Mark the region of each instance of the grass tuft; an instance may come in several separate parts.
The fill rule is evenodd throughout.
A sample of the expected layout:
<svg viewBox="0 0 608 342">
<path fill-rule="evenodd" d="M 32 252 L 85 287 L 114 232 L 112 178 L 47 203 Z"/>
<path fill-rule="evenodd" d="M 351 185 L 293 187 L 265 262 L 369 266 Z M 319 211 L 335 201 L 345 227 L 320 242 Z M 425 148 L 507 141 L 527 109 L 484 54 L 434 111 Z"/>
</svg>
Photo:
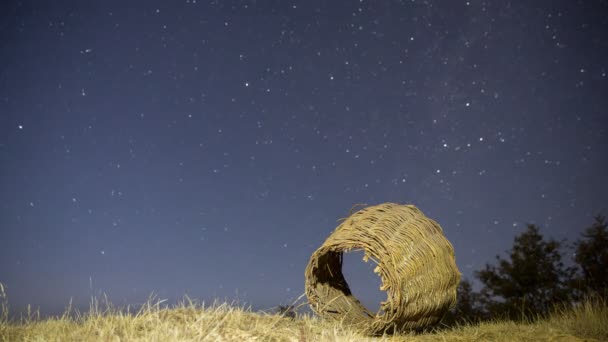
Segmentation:
<svg viewBox="0 0 608 342">
<path fill-rule="evenodd" d="M 577 305 L 568 307 L 564 306 L 558 307 L 548 321 L 553 327 L 568 331 L 570 334 L 584 338 L 591 338 L 604 341 L 608 341 L 608 307 L 606 301 L 600 298 L 590 298 Z"/>
</svg>

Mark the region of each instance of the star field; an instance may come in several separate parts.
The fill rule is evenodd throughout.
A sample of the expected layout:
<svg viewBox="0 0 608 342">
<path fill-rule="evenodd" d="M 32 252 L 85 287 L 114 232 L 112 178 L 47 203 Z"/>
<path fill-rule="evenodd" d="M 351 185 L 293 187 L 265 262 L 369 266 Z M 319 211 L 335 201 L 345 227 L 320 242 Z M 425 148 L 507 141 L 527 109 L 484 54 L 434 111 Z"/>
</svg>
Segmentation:
<svg viewBox="0 0 608 342">
<path fill-rule="evenodd" d="M 598 212 L 606 214 L 608 70 L 608 3 L 604 1 L 513 1 L 509 3 L 476 1 L 188 1 L 170 2 L 153 0 L 144 2 L 10 1 L 2 5 L 0 95 L 0 282 L 6 285 L 11 307 L 40 306 L 43 312 L 61 312 L 71 299 L 85 308 L 91 296 L 105 293 L 117 304 L 143 303 L 152 292 L 174 301 L 186 295 L 207 301 L 237 298 L 261 310 L 290 302 L 304 292 L 304 269 L 312 253 L 356 203 L 409 202 L 440 223 L 455 249 L 458 265 L 465 278 L 511 246 L 512 240 L 529 223 L 538 223 L 544 236 L 574 240 Z M 376 304 L 376 289 L 359 284 L 376 276 L 358 258 L 347 259 L 353 291 L 367 304 Z"/>
</svg>

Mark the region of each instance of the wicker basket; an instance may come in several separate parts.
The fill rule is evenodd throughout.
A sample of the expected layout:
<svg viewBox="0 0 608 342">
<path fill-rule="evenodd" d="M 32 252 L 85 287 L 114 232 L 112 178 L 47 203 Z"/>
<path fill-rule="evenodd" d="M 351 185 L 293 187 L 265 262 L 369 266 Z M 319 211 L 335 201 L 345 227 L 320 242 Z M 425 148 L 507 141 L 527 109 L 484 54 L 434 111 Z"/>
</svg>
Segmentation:
<svg viewBox="0 0 608 342">
<path fill-rule="evenodd" d="M 456 301 L 456 289 L 460 279 L 460 273 L 455 262 L 453 247 L 444 235 L 438 223 L 427 217 L 416 206 L 385 203 L 359 210 L 343 221 L 318 249 L 312 255 L 305 271 L 305 288 L 310 306 L 321 318 L 338 320 L 362 330 L 368 334 L 396 333 L 411 330 L 416 330 L 437 323 Z M 387 300 L 382 302 L 378 313 L 369 312 L 352 294 L 342 272 L 342 254 L 351 250 L 364 250 L 364 260 L 372 259 L 378 266 L 373 270 L 380 276 L 382 283 L 380 290 L 387 292 Z"/>
</svg>

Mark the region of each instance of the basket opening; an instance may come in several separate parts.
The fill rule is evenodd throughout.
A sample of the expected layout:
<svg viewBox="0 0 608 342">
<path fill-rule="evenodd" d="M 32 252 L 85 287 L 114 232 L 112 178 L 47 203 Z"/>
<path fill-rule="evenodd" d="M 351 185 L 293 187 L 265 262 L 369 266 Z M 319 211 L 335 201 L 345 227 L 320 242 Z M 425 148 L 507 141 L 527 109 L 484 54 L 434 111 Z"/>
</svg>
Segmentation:
<svg viewBox="0 0 608 342">
<path fill-rule="evenodd" d="M 372 271 L 378 265 L 371 259 L 367 262 L 363 261 L 364 254 L 364 250 L 353 250 L 343 254 L 342 272 L 351 291 L 353 296 L 357 298 L 370 312 L 375 313 L 382 314 L 379 310 L 382 301 L 387 301 L 387 293 L 379 289 L 382 284 L 380 276 Z"/>
</svg>

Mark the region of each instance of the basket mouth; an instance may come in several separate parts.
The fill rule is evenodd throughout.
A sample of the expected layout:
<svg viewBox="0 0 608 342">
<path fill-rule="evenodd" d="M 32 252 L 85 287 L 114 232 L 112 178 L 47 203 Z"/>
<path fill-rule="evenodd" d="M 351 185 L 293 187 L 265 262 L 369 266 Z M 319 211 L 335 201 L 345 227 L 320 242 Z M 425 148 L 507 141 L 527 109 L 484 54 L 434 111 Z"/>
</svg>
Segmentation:
<svg viewBox="0 0 608 342">
<path fill-rule="evenodd" d="M 312 309 L 323 317 L 342 321 L 347 324 L 352 325 L 367 325 L 377 316 L 364 306 L 353 294 L 342 272 L 343 256 L 344 250 L 327 250 L 316 255 L 318 267 L 313 266 L 311 269 L 311 275 L 309 278 L 315 279 L 314 284 L 309 284 L 307 292 L 313 291 L 316 298 L 314 302 L 318 305 Z"/>
<path fill-rule="evenodd" d="M 315 267 L 312 271 L 318 282 L 323 282 L 329 284 L 344 295 L 353 298 L 353 302 L 359 304 L 360 302 L 358 298 L 353 294 L 349 284 L 343 272 L 344 259 L 344 255 L 356 251 L 363 251 L 364 255 L 364 263 L 371 259 L 375 261 L 375 259 L 369 256 L 368 252 L 361 248 L 350 248 L 346 249 L 342 248 L 335 248 L 326 251 L 323 255 L 318 255 L 320 265 L 326 265 L 323 267 Z M 360 304 L 363 308 L 361 311 L 371 318 L 379 316 L 383 311 L 382 306 L 376 314 L 371 310 L 362 304 Z M 382 285 L 385 285 L 379 271 L 380 265 L 377 265 L 373 272 L 381 281 Z M 388 295 L 387 291 L 382 286 L 379 290 Z"/>
</svg>

